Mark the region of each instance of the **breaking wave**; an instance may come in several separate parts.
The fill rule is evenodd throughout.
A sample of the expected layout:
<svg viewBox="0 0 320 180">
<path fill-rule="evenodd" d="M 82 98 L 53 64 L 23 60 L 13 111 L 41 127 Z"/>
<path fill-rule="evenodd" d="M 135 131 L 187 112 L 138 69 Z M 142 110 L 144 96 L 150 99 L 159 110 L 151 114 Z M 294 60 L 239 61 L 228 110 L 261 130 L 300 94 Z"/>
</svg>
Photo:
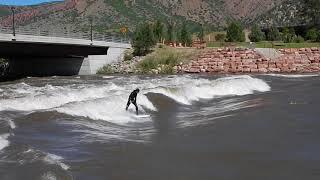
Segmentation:
<svg viewBox="0 0 320 180">
<path fill-rule="evenodd" d="M 157 93 L 168 97 L 179 103 L 186 105 L 191 105 L 194 101 L 198 101 L 202 99 L 210 99 L 225 96 L 239 96 L 251 94 L 258 92 L 265 92 L 271 89 L 267 83 L 260 79 L 245 75 L 242 76 L 233 76 L 221 78 L 213 80 L 188 76 L 177 76 L 165 78 L 147 78 L 143 80 L 132 77 L 122 79 L 109 80 L 103 84 L 84 84 L 80 85 L 58 86 L 47 85 L 42 87 L 37 87 L 22 83 L 19 84 L 14 87 L 7 87 L 5 91 L 11 93 L 9 98 L 0 100 L 0 111 L 23 111 L 27 112 L 38 111 L 56 111 L 73 116 L 81 116 L 96 120 L 105 120 L 114 123 L 121 123 L 134 122 L 138 120 L 134 113 L 126 112 L 125 107 L 128 95 L 132 90 L 137 87 L 141 88 L 141 92 L 138 97 L 138 103 L 143 114 L 149 111 L 158 111 L 146 95 L 149 93 Z M 130 111 L 134 111 L 134 106 L 132 106 Z"/>
</svg>

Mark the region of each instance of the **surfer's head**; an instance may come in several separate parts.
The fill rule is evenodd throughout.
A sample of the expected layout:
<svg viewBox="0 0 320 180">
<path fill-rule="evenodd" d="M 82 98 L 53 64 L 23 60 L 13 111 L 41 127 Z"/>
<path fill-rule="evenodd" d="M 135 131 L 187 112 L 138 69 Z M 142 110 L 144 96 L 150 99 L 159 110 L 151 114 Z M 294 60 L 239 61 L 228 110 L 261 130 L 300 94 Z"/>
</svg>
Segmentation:
<svg viewBox="0 0 320 180">
<path fill-rule="evenodd" d="M 138 87 L 135 91 L 139 93 L 140 91 Z"/>
</svg>

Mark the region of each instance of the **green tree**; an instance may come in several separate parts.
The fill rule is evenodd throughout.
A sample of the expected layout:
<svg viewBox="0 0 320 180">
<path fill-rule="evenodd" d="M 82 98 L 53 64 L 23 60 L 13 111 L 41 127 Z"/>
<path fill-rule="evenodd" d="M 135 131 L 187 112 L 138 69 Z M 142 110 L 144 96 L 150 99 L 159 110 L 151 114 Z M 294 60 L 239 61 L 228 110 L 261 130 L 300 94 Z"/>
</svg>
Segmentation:
<svg viewBox="0 0 320 180">
<path fill-rule="evenodd" d="M 190 46 L 192 44 L 192 40 L 190 32 L 189 32 L 186 24 L 183 24 L 180 32 L 179 41 L 186 46 Z"/>
<path fill-rule="evenodd" d="M 249 35 L 249 39 L 253 42 L 259 42 L 265 40 L 265 33 L 261 31 L 261 29 L 256 25 L 254 25 L 251 29 L 251 33 Z"/>
<path fill-rule="evenodd" d="M 138 56 L 145 55 L 149 52 L 150 52 L 150 50 L 156 43 L 153 33 L 152 25 L 148 24 L 149 23 L 145 23 L 137 27 L 136 32 L 135 30 L 134 35 L 132 41 L 132 46 L 134 49 L 134 50 L 133 54 Z"/>
<path fill-rule="evenodd" d="M 320 42 L 320 29 L 317 34 L 319 34 L 317 36 L 317 40 L 315 41 Z"/>
<path fill-rule="evenodd" d="M 281 39 L 281 35 L 278 29 L 279 28 L 273 27 L 272 26 L 269 30 L 268 34 L 267 35 L 267 40 L 270 41 L 280 41 Z"/>
<path fill-rule="evenodd" d="M 291 43 L 295 41 L 297 37 L 295 33 L 295 30 L 292 28 L 288 29 L 290 28 L 287 27 L 283 29 L 282 34 L 282 40 L 286 43 Z"/>
<path fill-rule="evenodd" d="M 228 27 L 227 31 L 227 35 L 226 37 L 228 42 L 244 42 L 245 40 L 245 34 L 243 30 L 243 28 L 239 22 L 232 22 Z"/>
<path fill-rule="evenodd" d="M 199 39 L 202 43 L 204 41 L 204 37 L 205 35 L 203 25 L 202 27 L 201 25 L 200 30 L 197 36 L 198 36 Z"/>
<path fill-rule="evenodd" d="M 157 20 L 154 25 L 153 30 L 154 36 L 157 42 L 161 42 L 163 40 L 164 28 L 164 24 L 159 20 Z"/>
<path fill-rule="evenodd" d="M 318 37 L 318 32 L 316 28 L 313 28 L 307 31 L 306 38 L 307 40 L 316 41 Z"/>
</svg>

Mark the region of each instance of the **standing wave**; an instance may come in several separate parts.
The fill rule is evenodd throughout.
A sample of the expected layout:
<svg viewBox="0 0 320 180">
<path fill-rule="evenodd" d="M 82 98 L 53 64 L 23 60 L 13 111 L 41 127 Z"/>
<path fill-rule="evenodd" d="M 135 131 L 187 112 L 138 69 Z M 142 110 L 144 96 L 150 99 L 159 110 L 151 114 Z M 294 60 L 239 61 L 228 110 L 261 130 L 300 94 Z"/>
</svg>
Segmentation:
<svg viewBox="0 0 320 180">
<path fill-rule="evenodd" d="M 250 77 L 250 76 L 245 75 L 243 76 L 237 76 L 221 78 L 214 80 L 210 81 L 205 79 L 197 79 L 192 81 L 188 80 L 182 81 L 181 86 L 169 87 L 162 87 L 154 88 L 148 92 L 162 94 L 170 98 L 171 98 L 177 102 L 182 104 L 191 105 L 193 101 L 198 101 L 201 99 L 210 99 L 223 96 L 240 96 L 244 95 L 253 94 L 255 91 L 260 92 L 265 92 L 270 91 L 271 87 L 267 83 L 260 79 Z"/>
</svg>

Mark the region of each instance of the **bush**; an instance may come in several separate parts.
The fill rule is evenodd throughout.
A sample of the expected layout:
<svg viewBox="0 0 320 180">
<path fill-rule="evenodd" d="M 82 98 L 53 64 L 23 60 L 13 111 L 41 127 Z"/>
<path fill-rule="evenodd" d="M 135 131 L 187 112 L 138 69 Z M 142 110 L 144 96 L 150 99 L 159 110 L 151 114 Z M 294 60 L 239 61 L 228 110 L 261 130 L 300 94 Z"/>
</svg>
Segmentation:
<svg viewBox="0 0 320 180">
<path fill-rule="evenodd" d="M 251 32 L 249 36 L 249 39 L 253 42 L 259 42 L 265 40 L 265 33 L 261 31 L 261 29 L 256 25 L 254 25 L 251 30 Z"/>
<path fill-rule="evenodd" d="M 111 74 L 115 73 L 115 72 L 111 65 L 107 64 L 109 65 L 106 65 L 101 68 L 97 71 L 97 74 Z"/>
<path fill-rule="evenodd" d="M 313 41 L 317 41 L 318 36 L 318 32 L 317 29 L 313 28 L 309 30 L 308 31 L 306 35 L 306 39 L 309 40 Z"/>
<path fill-rule="evenodd" d="M 297 34 L 296 36 L 295 31 L 293 28 L 288 29 L 290 28 L 284 28 L 282 32 L 282 40 L 286 43 L 290 43 L 294 42 L 297 38 Z"/>
<path fill-rule="evenodd" d="M 282 39 L 281 36 L 280 32 L 279 31 L 276 27 L 271 27 L 269 30 L 268 34 L 267 35 L 267 40 L 270 41 L 280 41 Z"/>
<path fill-rule="evenodd" d="M 317 40 L 315 41 L 320 42 L 320 29 L 317 34 L 319 34 L 317 36 Z"/>
<path fill-rule="evenodd" d="M 231 23 L 228 27 L 227 31 L 227 35 L 226 37 L 228 42 L 244 42 L 245 40 L 245 33 L 243 32 L 243 28 L 239 22 L 235 22 Z"/>
<path fill-rule="evenodd" d="M 295 38 L 295 42 L 298 43 L 303 43 L 304 42 L 304 38 L 302 36 L 298 36 Z"/>
</svg>

